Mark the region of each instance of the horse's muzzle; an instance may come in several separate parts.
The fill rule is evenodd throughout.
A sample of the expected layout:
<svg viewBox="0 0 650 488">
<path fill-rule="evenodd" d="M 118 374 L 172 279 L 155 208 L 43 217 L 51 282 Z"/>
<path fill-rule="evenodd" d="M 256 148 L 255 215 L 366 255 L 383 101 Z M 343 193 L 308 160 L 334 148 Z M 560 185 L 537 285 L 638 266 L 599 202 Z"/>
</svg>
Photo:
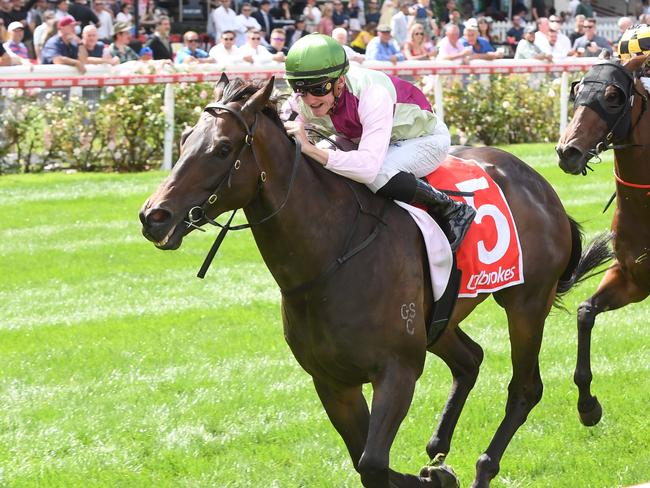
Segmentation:
<svg viewBox="0 0 650 488">
<path fill-rule="evenodd" d="M 556 148 L 556 152 L 560 161 L 558 161 L 560 167 L 564 172 L 575 175 L 582 173 L 587 163 L 588 157 L 582 150 L 572 145 L 563 145 L 559 144 Z"/>
<path fill-rule="evenodd" d="M 180 246 L 181 240 L 183 234 L 181 226 L 174 225 L 173 213 L 169 210 L 159 206 L 151 208 L 147 208 L 147 204 L 139 211 L 139 217 L 142 224 L 142 230 L 143 236 L 152 242 L 160 249 L 175 249 Z"/>
</svg>

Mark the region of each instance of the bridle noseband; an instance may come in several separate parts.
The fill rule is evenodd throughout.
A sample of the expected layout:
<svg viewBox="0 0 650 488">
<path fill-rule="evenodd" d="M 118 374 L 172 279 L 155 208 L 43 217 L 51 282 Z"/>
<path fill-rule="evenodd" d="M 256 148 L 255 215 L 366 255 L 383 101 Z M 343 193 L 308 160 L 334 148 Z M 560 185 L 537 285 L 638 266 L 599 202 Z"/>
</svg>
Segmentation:
<svg viewBox="0 0 650 488">
<path fill-rule="evenodd" d="M 270 214 L 258 221 L 234 226 L 230 226 L 238 209 L 234 209 L 224 225 L 208 217 L 207 213 L 216 203 L 219 198 L 219 193 L 223 185 L 227 183 L 227 187 L 231 188 L 231 179 L 235 172 L 241 168 L 241 156 L 244 150 L 249 148 L 255 163 L 259 171 L 257 190 L 251 199 L 244 207 L 250 205 L 260 194 L 267 180 L 267 174 L 262 168 L 257 159 L 254 147 L 254 138 L 257 125 L 257 113 L 253 123 L 250 127 L 239 111 L 220 103 L 210 103 L 203 110 L 216 117 L 216 110 L 223 110 L 234 116 L 246 131 L 244 140 L 228 171 L 219 182 L 204 203 L 199 206 L 194 206 L 189 210 L 186 222 L 188 228 L 192 227 L 204 231 L 199 225 L 204 222 L 222 228 L 206 257 L 202 266 L 197 275 L 199 278 L 203 278 L 226 235 L 229 230 L 242 230 L 265 223 L 278 214 L 286 205 L 294 183 L 301 151 L 300 143 L 295 139 L 295 155 L 292 170 L 286 195 L 282 203 Z"/>
</svg>

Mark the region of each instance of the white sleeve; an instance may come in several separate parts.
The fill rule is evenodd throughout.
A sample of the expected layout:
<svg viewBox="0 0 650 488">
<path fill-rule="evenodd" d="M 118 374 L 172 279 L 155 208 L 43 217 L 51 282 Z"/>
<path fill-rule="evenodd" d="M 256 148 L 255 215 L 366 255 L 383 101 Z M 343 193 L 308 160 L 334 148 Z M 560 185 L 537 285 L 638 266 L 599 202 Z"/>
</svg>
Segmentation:
<svg viewBox="0 0 650 488">
<path fill-rule="evenodd" d="M 362 128 L 362 133 L 358 149 L 353 151 L 327 150 L 328 158 L 326 168 L 336 173 L 361 183 L 368 184 L 375 180 L 380 169 L 384 162 L 389 145 L 393 126 L 393 116 L 394 106 L 393 101 L 387 89 L 380 85 L 371 85 L 361 93 L 358 112 Z"/>
</svg>

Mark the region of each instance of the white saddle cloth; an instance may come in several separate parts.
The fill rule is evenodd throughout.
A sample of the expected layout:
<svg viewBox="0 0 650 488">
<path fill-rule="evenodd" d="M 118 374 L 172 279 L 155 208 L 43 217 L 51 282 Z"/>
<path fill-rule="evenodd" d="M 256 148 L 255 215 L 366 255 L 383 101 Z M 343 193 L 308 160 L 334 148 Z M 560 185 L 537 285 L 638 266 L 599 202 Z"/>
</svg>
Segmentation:
<svg viewBox="0 0 650 488">
<path fill-rule="evenodd" d="M 451 272 L 453 261 L 453 257 L 448 240 L 444 233 L 430 215 L 425 211 L 415 207 L 399 201 L 394 202 L 406 210 L 407 210 L 421 231 L 424 240 L 428 258 L 434 300 L 438 300 L 445 291 Z"/>
</svg>

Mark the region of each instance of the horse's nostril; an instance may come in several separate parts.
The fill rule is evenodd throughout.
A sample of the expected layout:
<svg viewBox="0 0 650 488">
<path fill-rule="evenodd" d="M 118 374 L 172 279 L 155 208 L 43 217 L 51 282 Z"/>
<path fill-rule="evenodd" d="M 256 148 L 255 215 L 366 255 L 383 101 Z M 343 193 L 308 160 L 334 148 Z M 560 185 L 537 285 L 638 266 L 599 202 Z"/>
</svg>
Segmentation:
<svg viewBox="0 0 650 488">
<path fill-rule="evenodd" d="M 171 219 L 173 215 L 169 211 L 162 208 L 152 208 L 146 216 L 146 220 L 147 224 L 152 225 L 158 225 L 163 224 Z"/>
</svg>

